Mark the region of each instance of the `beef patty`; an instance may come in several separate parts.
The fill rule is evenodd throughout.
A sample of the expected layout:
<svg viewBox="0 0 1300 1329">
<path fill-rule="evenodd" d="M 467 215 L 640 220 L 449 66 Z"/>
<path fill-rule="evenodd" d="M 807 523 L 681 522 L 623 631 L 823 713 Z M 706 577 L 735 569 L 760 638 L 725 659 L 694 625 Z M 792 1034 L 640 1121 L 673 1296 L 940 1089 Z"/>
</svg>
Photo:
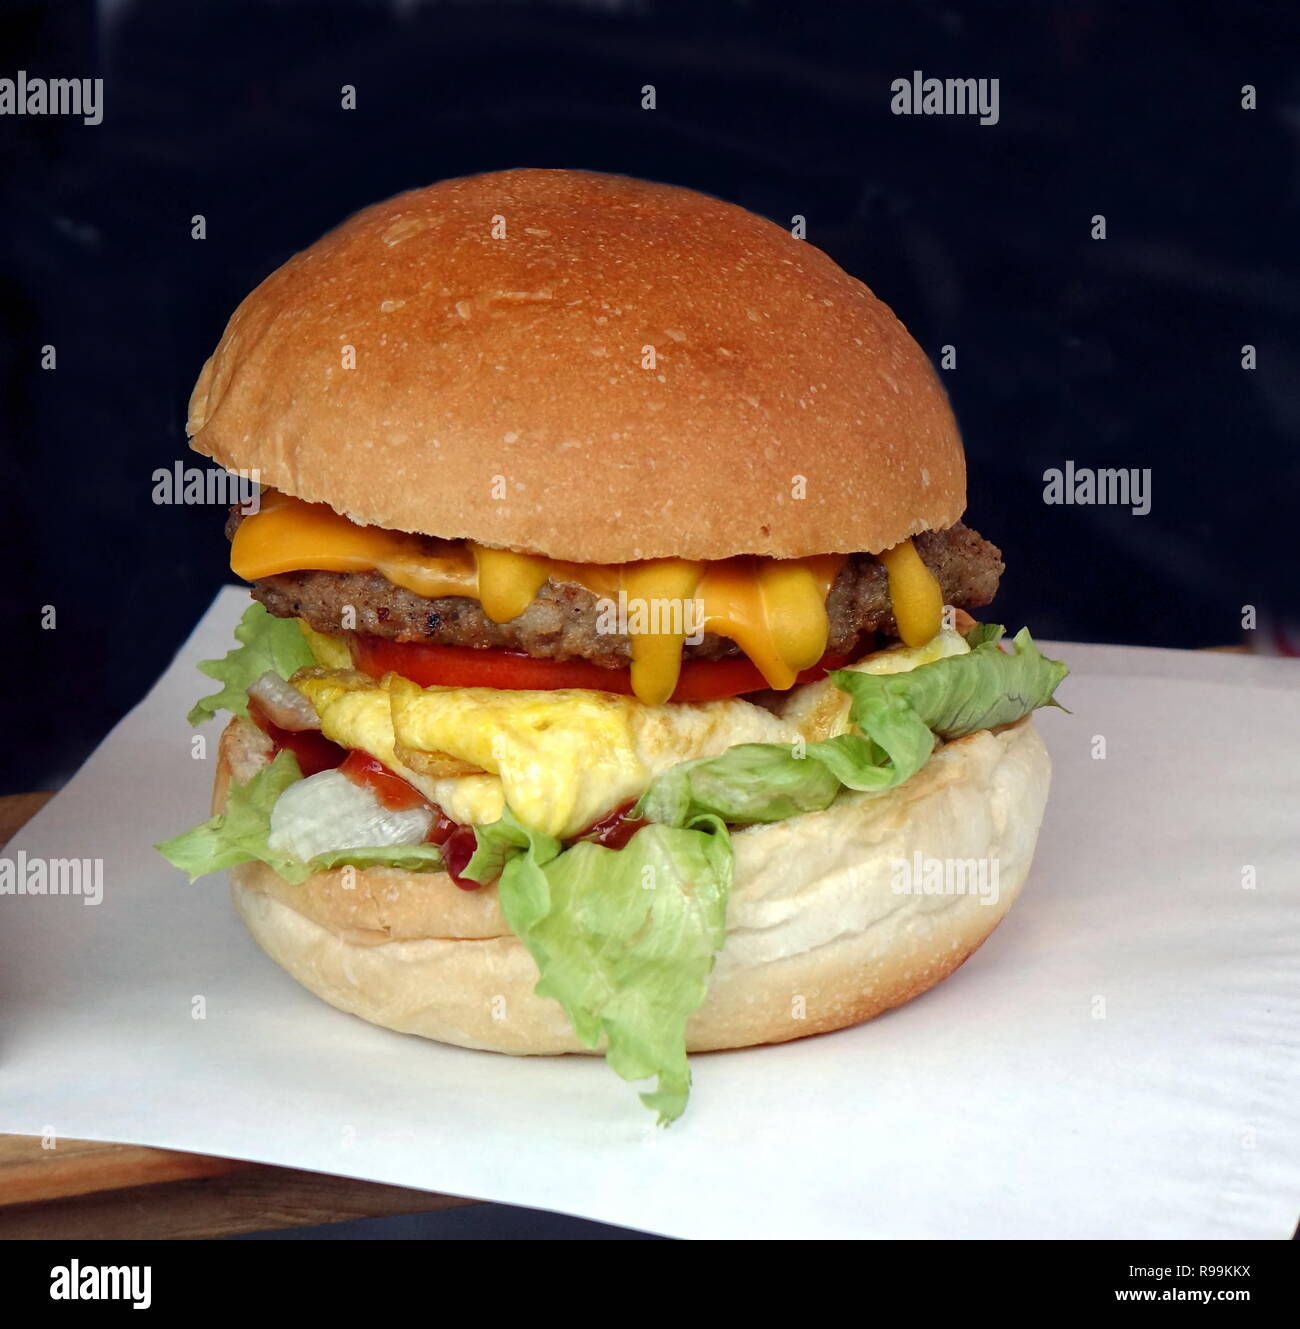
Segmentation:
<svg viewBox="0 0 1300 1329">
<path fill-rule="evenodd" d="M 562 659 L 582 658 L 606 667 L 625 667 L 631 658 L 628 637 L 598 632 L 598 596 L 577 584 L 547 582 L 523 613 L 505 624 L 492 623 L 475 600 L 463 597 L 425 598 L 390 583 L 377 572 L 351 573 L 303 571 L 272 576 L 253 582 L 252 595 L 278 617 L 301 617 L 319 632 L 342 636 L 344 608 L 352 607 L 356 631 L 391 640 L 521 651 L 535 657 Z M 945 603 L 968 610 L 987 604 L 994 596 L 1003 567 L 999 549 L 959 522 L 950 528 L 915 536 L 915 548 L 942 588 Z M 828 596 L 829 652 L 850 651 L 864 632 L 897 635 L 884 567 L 870 555 L 853 555 L 845 562 Z M 742 654 L 734 641 L 707 633 L 701 642 L 684 646 L 684 658 L 714 660 Z M 233 514 L 228 534 L 239 522 Z"/>
</svg>

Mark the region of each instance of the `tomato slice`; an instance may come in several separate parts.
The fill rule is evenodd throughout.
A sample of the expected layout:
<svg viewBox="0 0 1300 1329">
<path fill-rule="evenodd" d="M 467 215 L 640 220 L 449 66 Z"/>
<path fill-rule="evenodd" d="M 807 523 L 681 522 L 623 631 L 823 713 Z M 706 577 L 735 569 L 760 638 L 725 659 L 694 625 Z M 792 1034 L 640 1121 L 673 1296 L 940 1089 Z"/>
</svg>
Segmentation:
<svg viewBox="0 0 1300 1329">
<path fill-rule="evenodd" d="M 386 808 L 396 811 L 428 804 L 428 800 L 407 781 L 393 772 L 377 759 L 364 751 L 351 750 L 338 769 L 355 783 L 370 790 Z"/>
<path fill-rule="evenodd" d="M 422 686 L 482 687 L 512 690 L 590 689 L 632 696 L 631 672 L 629 668 L 609 669 L 587 661 L 542 659 L 503 650 L 398 642 L 355 633 L 350 640 L 354 663 L 359 670 L 377 679 L 392 671 Z M 756 666 L 745 657 L 715 661 L 684 661 L 672 702 L 719 700 L 765 689 L 769 686 Z M 853 658 L 852 653 L 827 654 L 818 664 L 799 673 L 797 683 L 817 681 L 829 670 L 841 667 Z"/>
<path fill-rule="evenodd" d="M 248 702 L 248 717 L 270 737 L 277 751 L 287 749 L 294 754 L 304 777 L 339 767 L 347 755 L 347 750 L 324 737 L 319 730 L 290 731 L 273 723 L 257 701 L 250 698 Z"/>
</svg>

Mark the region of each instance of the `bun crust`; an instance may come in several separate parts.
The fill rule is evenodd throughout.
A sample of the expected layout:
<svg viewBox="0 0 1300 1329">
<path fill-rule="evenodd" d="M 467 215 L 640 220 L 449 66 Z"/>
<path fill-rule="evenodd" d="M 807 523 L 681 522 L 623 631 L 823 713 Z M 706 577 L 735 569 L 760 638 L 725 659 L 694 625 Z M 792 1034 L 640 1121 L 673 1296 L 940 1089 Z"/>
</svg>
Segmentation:
<svg viewBox="0 0 1300 1329">
<path fill-rule="evenodd" d="M 361 522 L 579 561 L 606 563 L 665 556 L 710 560 L 747 552 L 778 557 L 881 551 L 921 531 L 950 526 L 965 508 L 965 470 L 959 435 L 943 389 L 924 353 L 888 308 L 813 245 L 743 209 L 693 191 L 610 175 L 532 168 L 467 177 L 409 192 L 360 212 L 269 276 L 240 304 L 193 391 L 188 426 L 196 450 L 292 495 L 327 504 Z"/>
<path fill-rule="evenodd" d="M 1029 869 L 1051 777 L 1047 752 L 1029 718 L 995 732 L 984 731 L 941 748 L 918 776 L 884 795 L 853 795 L 825 811 L 735 833 L 736 864 L 724 946 L 710 981 L 708 997 L 688 1026 L 688 1049 L 703 1051 L 779 1042 L 857 1024 L 923 993 L 957 968 L 991 933 L 1019 893 Z M 309 990 L 340 1009 L 386 1027 L 465 1047 L 519 1054 L 584 1052 L 557 1002 L 532 994 L 539 975 L 529 954 L 501 920 L 495 886 L 464 893 L 445 875 L 376 869 L 325 872 L 295 887 L 258 862 L 231 869 L 232 896 L 245 922 L 262 949 Z M 997 863 L 997 894 L 898 894 L 893 889 L 895 864 L 922 859 Z M 219 789 L 239 763 L 266 760 L 249 750 L 248 722 L 234 721 L 223 736 L 219 764 Z"/>
</svg>

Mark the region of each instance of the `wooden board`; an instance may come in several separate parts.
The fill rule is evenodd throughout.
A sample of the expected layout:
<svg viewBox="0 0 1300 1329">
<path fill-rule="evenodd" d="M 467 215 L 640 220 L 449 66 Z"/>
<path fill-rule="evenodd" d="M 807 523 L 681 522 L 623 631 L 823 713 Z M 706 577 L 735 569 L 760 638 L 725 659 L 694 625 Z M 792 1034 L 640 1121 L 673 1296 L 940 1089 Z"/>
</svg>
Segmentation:
<svg viewBox="0 0 1300 1329">
<path fill-rule="evenodd" d="M 81 1141 L 62 1141 L 55 1151 L 42 1151 L 39 1139 L 0 1135 L 0 1239 L 201 1238 L 325 1224 L 354 1219 L 426 1212 L 476 1202 L 427 1192 L 250 1163 L 145 1148 Z"/>
</svg>

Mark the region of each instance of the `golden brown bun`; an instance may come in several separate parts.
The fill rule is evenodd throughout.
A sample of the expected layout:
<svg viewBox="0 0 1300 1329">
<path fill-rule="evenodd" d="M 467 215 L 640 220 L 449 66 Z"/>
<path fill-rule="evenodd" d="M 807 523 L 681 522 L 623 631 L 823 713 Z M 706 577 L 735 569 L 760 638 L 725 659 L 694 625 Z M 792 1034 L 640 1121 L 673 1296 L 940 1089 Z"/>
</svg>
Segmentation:
<svg viewBox="0 0 1300 1329">
<path fill-rule="evenodd" d="M 1028 872 L 1050 780 L 1047 752 L 1029 719 L 995 732 L 983 731 L 940 749 L 918 776 L 886 794 L 848 796 L 828 810 L 738 832 L 725 944 L 711 978 L 708 996 L 688 1027 L 688 1048 L 702 1051 L 778 1042 L 853 1025 L 923 993 L 962 963 L 989 935 L 1013 902 Z M 384 869 L 326 871 L 295 887 L 258 862 L 230 871 L 235 904 L 261 947 L 304 986 L 338 1008 L 390 1028 L 457 1045 L 520 1054 L 584 1052 L 557 1002 L 533 995 L 538 973 L 528 952 L 502 922 L 495 887 L 461 892 L 444 873 L 410 874 Z M 896 894 L 892 888 L 894 864 L 918 853 L 928 859 L 997 861 L 998 891 L 994 904 L 975 894 Z M 224 786 L 230 767 L 266 759 L 247 752 L 247 722 L 235 721 L 223 737 L 218 779 Z"/>
<path fill-rule="evenodd" d="M 294 496 L 327 503 L 361 522 L 575 560 L 606 563 L 661 556 L 715 559 L 746 552 L 781 557 L 883 550 L 920 531 L 950 526 L 965 509 L 965 459 L 945 393 L 925 355 L 888 308 L 813 245 L 743 209 L 688 190 L 610 175 L 530 168 L 456 179 L 405 194 L 360 212 L 269 276 L 237 309 L 192 393 L 188 426 L 196 450 Z M 355 368 L 343 367 L 346 347 L 355 348 Z"/>
</svg>

